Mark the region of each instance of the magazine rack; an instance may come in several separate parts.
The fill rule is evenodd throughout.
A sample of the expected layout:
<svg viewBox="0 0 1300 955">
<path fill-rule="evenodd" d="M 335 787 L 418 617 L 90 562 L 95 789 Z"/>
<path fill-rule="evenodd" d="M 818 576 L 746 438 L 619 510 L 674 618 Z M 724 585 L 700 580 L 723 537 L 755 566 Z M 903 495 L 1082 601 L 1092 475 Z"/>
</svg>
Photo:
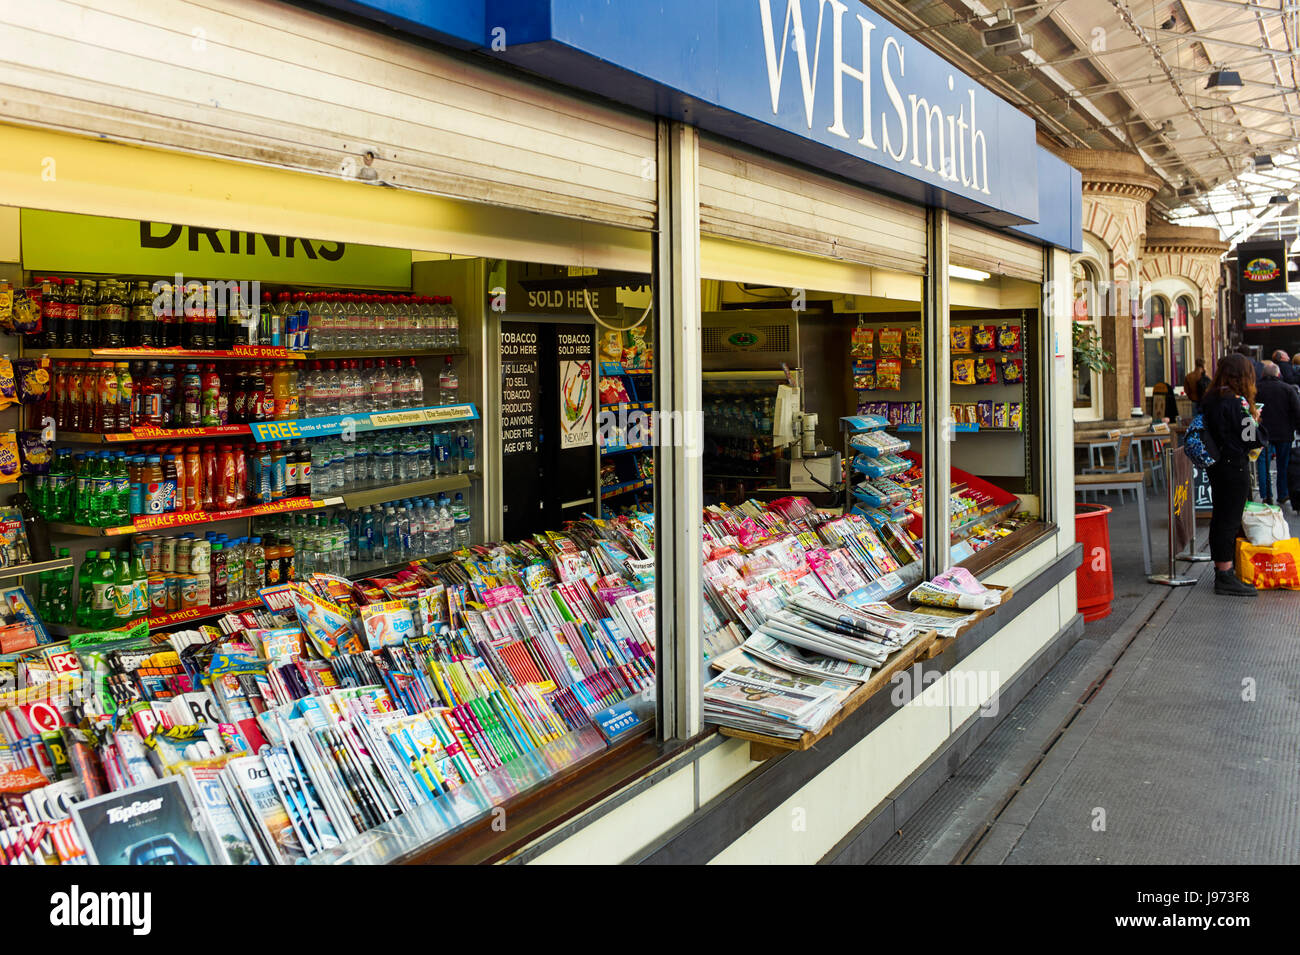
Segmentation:
<svg viewBox="0 0 1300 955">
<path fill-rule="evenodd" d="M 998 610 L 1013 594 L 1012 588 L 985 584 L 988 589 L 1002 592 L 998 606 L 974 613 L 969 621 L 952 637 L 941 637 L 933 630 L 924 632 L 888 659 L 880 669 L 846 699 L 838 712 L 816 733 L 806 732 L 796 739 L 777 737 L 720 725 L 719 730 L 722 735 L 750 741 L 750 760 L 759 762 L 788 753 L 807 750 L 830 735 L 840 724 L 878 692 L 887 692 L 895 676 L 921 661 L 933 659 Z"/>
</svg>

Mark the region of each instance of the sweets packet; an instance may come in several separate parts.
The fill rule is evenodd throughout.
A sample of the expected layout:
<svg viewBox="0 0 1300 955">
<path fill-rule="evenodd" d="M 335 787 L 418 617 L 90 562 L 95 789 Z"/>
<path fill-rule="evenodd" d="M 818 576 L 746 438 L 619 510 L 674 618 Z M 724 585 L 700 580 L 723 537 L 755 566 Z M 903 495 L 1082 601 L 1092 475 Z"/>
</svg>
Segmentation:
<svg viewBox="0 0 1300 955">
<path fill-rule="evenodd" d="M 974 361 L 971 359 L 953 359 L 952 364 L 952 384 L 961 385 L 969 385 L 975 383 Z"/>
<path fill-rule="evenodd" d="M 878 336 L 880 345 L 879 352 L 881 357 L 902 358 L 902 330 L 898 328 L 881 328 Z"/>
<path fill-rule="evenodd" d="M 874 329 L 860 325 L 851 332 L 850 355 L 854 357 L 871 358 L 874 353 Z"/>
<path fill-rule="evenodd" d="M 864 391 L 877 389 L 877 362 L 873 360 L 860 360 L 854 362 L 853 370 L 855 390 Z"/>
<path fill-rule="evenodd" d="M 17 435 L 17 442 L 21 464 L 21 473 L 27 475 L 48 474 L 53 456 L 52 448 L 43 441 L 41 431 L 19 431 Z"/>
<path fill-rule="evenodd" d="M 998 328 L 997 335 L 997 346 L 1000 351 L 1009 352 L 1017 352 L 1021 350 L 1021 327 L 1005 324 Z"/>
<path fill-rule="evenodd" d="M 14 359 L 12 363 L 12 374 L 16 390 L 17 400 L 24 404 L 37 403 L 44 400 L 49 396 L 51 383 L 51 360 L 47 357 Z"/>
<path fill-rule="evenodd" d="M 972 342 L 972 347 L 975 352 L 995 351 L 996 347 L 996 330 L 994 325 L 978 325 L 973 327 Z"/>
<path fill-rule="evenodd" d="M 909 326 L 905 331 L 904 357 L 911 365 L 919 364 L 922 356 L 922 332 L 920 326 Z"/>
<path fill-rule="evenodd" d="M 0 484 L 18 482 L 21 470 L 21 461 L 19 453 L 16 432 L 11 430 L 6 432 L 0 432 Z"/>
<path fill-rule="evenodd" d="M 881 358 L 876 363 L 876 388 L 880 390 L 891 390 L 896 391 L 901 389 L 901 375 L 902 365 L 901 358 Z"/>
<path fill-rule="evenodd" d="M 975 380 L 977 384 L 997 384 L 998 380 L 997 365 L 993 358 L 980 358 L 975 360 Z"/>
<path fill-rule="evenodd" d="M 6 408 L 18 402 L 17 386 L 15 380 L 13 362 L 8 355 L 0 356 L 0 409 Z"/>
<path fill-rule="evenodd" d="M 953 325 L 950 330 L 950 352 L 954 354 L 965 354 L 972 352 L 972 326 L 962 325 Z"/>
<path fill-rule="evenodd" d="M 1004 359 L 1002 363 L 1002 380 L 1004 384 L 1012 384 L 1024 382 L 1023 359 Z"/>
</svg>

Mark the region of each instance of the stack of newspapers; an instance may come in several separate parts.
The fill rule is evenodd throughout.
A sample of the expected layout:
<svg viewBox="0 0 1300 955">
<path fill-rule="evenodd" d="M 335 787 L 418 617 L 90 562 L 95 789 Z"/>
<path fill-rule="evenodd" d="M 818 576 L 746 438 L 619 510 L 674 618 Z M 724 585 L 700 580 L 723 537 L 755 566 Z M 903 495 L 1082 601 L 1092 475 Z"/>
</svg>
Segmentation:
<svg viewBox="0 0 1300 955">
<path fill-rule="evenodd" d="M 918 622 L 885 606 L 867 611 L 816 594 L 798 593 L 790 598 L 783 609 L 776 610 L 738 647 L 710 662 L 722 672 L 705 686 L 704 717 L 712 723 L 788 739 L 819 731 L 840 708 L 846 698 L 879 668 L 890 654 L 906 646 L 925 629 Z"/>
</svg>

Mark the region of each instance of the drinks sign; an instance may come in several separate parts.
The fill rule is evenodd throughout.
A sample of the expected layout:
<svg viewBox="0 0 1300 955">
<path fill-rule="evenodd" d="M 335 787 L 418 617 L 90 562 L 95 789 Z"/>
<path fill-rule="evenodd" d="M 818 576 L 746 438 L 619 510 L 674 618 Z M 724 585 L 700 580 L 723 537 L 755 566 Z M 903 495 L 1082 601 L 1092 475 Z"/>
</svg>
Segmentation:
<svg viewBox="0 0 1300 955">
<path fill-rule="evenodd" d="M 257 232 L 204 228 L 199 226 L 21 209 L 22 264 L 27 270 L 128 275 L 188 275 L 225 278 L 247 277 L 266 282 L 385 288 L 407 288 L 412 280 L 410 251 Z"/>
</svg>

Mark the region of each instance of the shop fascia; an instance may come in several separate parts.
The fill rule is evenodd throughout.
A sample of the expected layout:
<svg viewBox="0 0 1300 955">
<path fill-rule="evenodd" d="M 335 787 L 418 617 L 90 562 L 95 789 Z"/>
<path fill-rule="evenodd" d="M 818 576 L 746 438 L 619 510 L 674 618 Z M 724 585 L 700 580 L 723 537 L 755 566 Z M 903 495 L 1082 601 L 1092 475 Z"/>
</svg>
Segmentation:
<svg viewBox="0 0 1300 955">
<path fill-rule="evenodd" d="M 830 94 L 833 101 L 833 121 L 825 131 L 873 152 L 885 154 L 896 163 L 907 162 L 972 191 L 989 195 L 987 136 L 976 122 L 976 90 L 969 84 L 958 94 L 955 76 L 950 73 L 945 80 L 953 99 L 945 104 L 906 92 L 906 50 L 895 35 L 875 40 L 876 25 L 858 13 L 847 19 L 848 6 L 839 0 L 818 0 L 816 34 L 810 58 L 802 0 L 787 0 L 778 43 L 771 0 L 760 0 L 759 7 L 773 115 L 779 115 L 788 52 L 793 50 L 797 65 L 807 129 L 813 129 L 824 36 L 829 31 L 828 49 L 832 61 Z M 852 132 L 845 120 L 845 86 L 851 82 L 861 85 L 861 118 Z M 873 89 L 878 78 L 888 101 L 888 110 L 874 112 Z M 845 48 L 861 51 L 857 66 L 846 60 Z"/>
</svg>

